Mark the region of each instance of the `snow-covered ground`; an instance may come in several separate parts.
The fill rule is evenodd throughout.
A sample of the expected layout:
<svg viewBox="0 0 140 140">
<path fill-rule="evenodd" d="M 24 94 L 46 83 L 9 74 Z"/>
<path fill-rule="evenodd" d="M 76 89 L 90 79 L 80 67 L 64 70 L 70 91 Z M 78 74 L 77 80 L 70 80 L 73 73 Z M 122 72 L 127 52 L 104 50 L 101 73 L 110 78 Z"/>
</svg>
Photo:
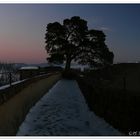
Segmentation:
<svg viewBox="0 0 140 140">
<path fill-rule="evenodd" d="M 75 136 L 90 135 L 120 135 L 122 134 L 108 124 L 102 119 L 97 116 L 92 112 L 90 111 L 80 90 L 76 81 L 72 80 L 60 80 L 60 81 L 56 83 L 54 87 L 38 102 L 36 104 L 29 112 L 27 115 L 25 120 L 20 127 L 18 131 L 17 136 L 23 136 L 27 135 L 34 136 L 36 135 L 41 136 L 47 135 L 52 136 L 59 136 L 57 135 L 66 136 L 71 135 Z"/>
<path fill-rule="evenodd" d="M 23 66 L 25 67 L 21 67 L 20 70 L 31 70 L 35 69 L 36 70 L 40 68 L 36 66 Z"/>
</svg>

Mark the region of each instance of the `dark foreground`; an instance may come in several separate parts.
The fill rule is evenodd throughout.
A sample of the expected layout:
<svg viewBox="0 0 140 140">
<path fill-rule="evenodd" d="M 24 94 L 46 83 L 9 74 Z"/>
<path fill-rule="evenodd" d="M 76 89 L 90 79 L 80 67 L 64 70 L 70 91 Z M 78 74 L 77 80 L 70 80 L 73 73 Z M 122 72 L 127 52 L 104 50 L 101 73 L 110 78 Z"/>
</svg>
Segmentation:
<svg viewBox="0 0 140 140">
<path fill-rule="evenodd" d="M 134 135 L 139 136 L 140 134 L 139 132 L 140 128 L 140 108 L 139 110 L 140 104 L 140 64 L 118 64 L 109 68 L 101 70 L 84 73 L 84 77 L 78 78 L 77 80 L 80 87 L 91 110 L 92 110 L 98 115 L 102 117 L 109 123 L 114 127 L 126 135 Z"/>
</svg>

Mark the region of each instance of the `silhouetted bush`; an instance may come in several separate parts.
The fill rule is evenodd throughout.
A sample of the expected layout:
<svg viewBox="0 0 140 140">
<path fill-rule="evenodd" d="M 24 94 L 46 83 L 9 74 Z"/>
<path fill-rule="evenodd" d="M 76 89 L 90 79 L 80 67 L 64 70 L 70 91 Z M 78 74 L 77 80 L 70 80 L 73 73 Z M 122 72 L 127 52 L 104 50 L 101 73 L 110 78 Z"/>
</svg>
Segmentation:
<svg viewBox="0 0 140 140">
<path fill-rule="evenodd" d="M 77 74 L 78 74 L 76 70 L 71 70 L 73 69 L 67 71 L 63 71 L 62 73 L 62 77 L 65 79 L 67 79 L 72 80 L 77 78 Z"/>
</svg>

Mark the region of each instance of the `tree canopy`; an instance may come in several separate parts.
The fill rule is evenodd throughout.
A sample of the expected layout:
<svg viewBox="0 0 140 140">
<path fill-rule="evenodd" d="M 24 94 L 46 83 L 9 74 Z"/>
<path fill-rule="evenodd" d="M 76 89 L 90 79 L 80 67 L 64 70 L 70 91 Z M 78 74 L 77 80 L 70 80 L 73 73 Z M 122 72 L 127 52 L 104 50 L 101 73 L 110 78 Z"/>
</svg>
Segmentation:
<svg viewBox="0 0 140 140">
<path fill-rule="evenodd" d="M 105 43 L 105 37 L 106 37 L 103 31 L 92 29 L 88 29 L 87 22 L 87 21 L 77 16 L 75 16 L 70 19 L 65 19 L 61 25 L 59 22 L 49 23 L 47 26 L 47 28 L 45 36 L 46 49 L 49 56 L 47 59 L 50 62 L 58 62 L 63 63 L 65 60 L 66 64 L 65 68 L 66 70 L 70 69 L 70 65 L 72 61 L 74 61 L 81 64 L 87 64 L 91 66 L 91 67 L 96 66 L 102 66 L 109 65 L 113 63 L 113 59 L 114 57 L 113 52 L 110 51 Z"/>
</svg>

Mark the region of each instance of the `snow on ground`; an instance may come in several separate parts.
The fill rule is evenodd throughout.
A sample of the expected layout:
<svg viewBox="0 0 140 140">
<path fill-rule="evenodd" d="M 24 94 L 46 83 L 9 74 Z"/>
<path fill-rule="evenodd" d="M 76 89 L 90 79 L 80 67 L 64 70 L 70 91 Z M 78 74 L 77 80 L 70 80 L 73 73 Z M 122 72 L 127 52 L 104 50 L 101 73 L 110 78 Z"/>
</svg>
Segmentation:
<svg viewBox="0 0 140 140">
<path fill-rule="evenodd" d="M 92 112 L 90 111 L 80 90 L 76 81 L 72 80 L 60 80 L 60 81 L 56 83 L 54 87 L 38 102 L 36 104 L 29 112 L 25 120 L 20 127 L 18 131 L 17 136 L 23 136 L 27 135 L 34 136 L 36 135 L 41 136 L 47 136 L 45 135 L 54 136 L 67 136 L 71 135 L 75 136 L 90 135 L 120 135 L 122 134 L 108 124 L 102 119 L 98 117 Z"/>
<path fill-rule="evenodd" d="M 35 66 L 23 66 L 25 67 L 21 67 L 20 70 L 30 70 L 35 69 L 39 69 L 39 67 Z"/>
</svg>

